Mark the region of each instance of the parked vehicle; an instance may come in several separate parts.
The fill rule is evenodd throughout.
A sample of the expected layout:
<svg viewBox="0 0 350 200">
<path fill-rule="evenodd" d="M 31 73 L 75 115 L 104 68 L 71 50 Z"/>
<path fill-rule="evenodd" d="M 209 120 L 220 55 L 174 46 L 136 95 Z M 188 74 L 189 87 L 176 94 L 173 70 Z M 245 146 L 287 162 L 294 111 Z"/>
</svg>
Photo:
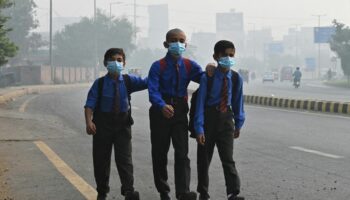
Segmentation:
<svg viewBox="0 0 350 200">
<path fill-rule="evenodd" d="M 285 66 L 281 68 L 280 75 L 280 80 L 281 82 L 286 80 L 291 81 L 293 80 L 293 67 L 289 66 Z"/>
</svg>

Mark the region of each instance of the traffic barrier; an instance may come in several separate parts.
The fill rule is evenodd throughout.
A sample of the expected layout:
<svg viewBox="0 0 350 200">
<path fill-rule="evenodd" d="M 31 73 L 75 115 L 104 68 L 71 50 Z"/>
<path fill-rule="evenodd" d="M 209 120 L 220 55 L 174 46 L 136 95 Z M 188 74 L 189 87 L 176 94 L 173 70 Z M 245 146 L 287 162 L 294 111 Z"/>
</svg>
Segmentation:
<svg viewBox="0 0 350 200">
<path fill-rule="evenodd" d="M 282 98 L 262 96 L 248 95 L 244 95 L 244 99 L 245 103 L 249 104 L 253 104 L 267 106 L 285 108 L 291 109 L 306 110 L 310 111 L 328 113 L 343 114 L 350 115 L 350 102 L 338 102 L 330 101 L 310 100 L 294 99 L 286 98 Z"/>
</svg>

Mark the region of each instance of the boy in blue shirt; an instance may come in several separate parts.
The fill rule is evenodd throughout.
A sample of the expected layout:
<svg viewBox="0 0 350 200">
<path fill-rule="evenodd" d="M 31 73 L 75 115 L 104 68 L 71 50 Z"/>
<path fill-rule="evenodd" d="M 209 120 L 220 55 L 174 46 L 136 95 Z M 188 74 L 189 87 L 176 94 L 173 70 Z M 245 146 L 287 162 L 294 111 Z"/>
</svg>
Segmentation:
<svg viewBox="0 0 350 200">
<path fill-rule="evenodd" d="M 187 99 L 188 99 L 187 88 L 190 81 L 199 82 L 202 71 L 201 67 L 194 61 L 181 57 L 186 48 L 186 35 L 181 29 L 171 29 L 166 35 L 166 41 L 163 43 L 168 52 L 164 58 L 153 63 L 149 71 L 148 82 L 149 98 L 152 105 L 149 112 L 150 119 L 153 171 L 155 184 L 160 196 L 160 200 L 170 200 L 170 188 L 167 181 L 168 177 L 167 166 L 168 159 L 167 156 L 171 141 L 175 151 L 175 180 L 176 198 L 182 200 L 196 200 L 196 193 L 190 191 L 190 161 L 188 157 L 188 119 L 187 114 L 189 110 Z"/>
<path fill-rule="evenodd" d="M 196 134 L 198 146 L 197 147 L 197 159 L 198 181 L 197 191 L 200 193 L 199 200 L 208 200 L 210 197 L 208 192 L 209 180 L 208 172 L 210 163 L 212 158 L 215 145 L 217 146 L 220 158 L 223 166 L 226 185 L 227 196 L 228 200 L 241 200 L 245 198 L 236 196 L 240 193 L 240 181 L 233 158 L 233 141 L 238 138 L 245 119 L 245 115 L 243 107 L 243 83 L 242 79 L 237 73 L 229 69 L 235 65 L 234 55 L 235 49 L 233 42 L 222 40 L 215 44 L 213 57 L 217 61 L 218 66 L 215 70 L 213 78 L 203 73 L 201 80 L 197 98 L 194 122 L 194 127 Z"/>
<path fill-rule="evenodd" d="M 86 133 L 93 136 L 93 159 L 95 180 L 97 185 L 98 200 L 104 200 L 109 190 L 109 181 L 112 149 L 114 145 L 115 160 L 117 167 L 121 183 L 121 194 L 124 195 L 126 200 L 139 200 L 139 193 L 135 191 L 133 185 L 134 183 L 132 157 L 131 132 L 131 126 L 133 122 L 131 115 L 130 94 L 137 91 L 143 90 L 147 88 L 147 78 L 145 79 L 130 75 L 122 75 L 121 73 L 125 65 L 125 55 L 123 49 L 117 48 L 111 48 L 105 52 L 103 64 L 107 67 L 108 72 L 105 76 L 100 78 L 95 81 L 89 91 L 85 106 Z"/>
</svg>

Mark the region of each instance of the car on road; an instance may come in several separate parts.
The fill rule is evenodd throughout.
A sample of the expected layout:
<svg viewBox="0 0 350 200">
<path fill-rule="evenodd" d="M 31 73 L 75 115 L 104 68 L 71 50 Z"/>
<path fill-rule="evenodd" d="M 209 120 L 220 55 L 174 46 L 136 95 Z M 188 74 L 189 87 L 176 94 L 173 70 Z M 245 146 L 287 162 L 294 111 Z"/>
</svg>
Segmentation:
<svg viewBox="0 0 350 200">
<path fill-rule="evenodd" d="M 263 83 L 266 82 L 274 82 L 275 79 L 274 76 L 273 72 L 265 72 L 263 76 L 263 80 L 262 78 Z"/>
<path fill-rule="evenodd" d="M 293 67 L 289 66 L 285 66 L 281 68 L 280 79 L 281 83 L 282 82 L 285 80 L 292 81 L 293 79 Z"/>
</svg>

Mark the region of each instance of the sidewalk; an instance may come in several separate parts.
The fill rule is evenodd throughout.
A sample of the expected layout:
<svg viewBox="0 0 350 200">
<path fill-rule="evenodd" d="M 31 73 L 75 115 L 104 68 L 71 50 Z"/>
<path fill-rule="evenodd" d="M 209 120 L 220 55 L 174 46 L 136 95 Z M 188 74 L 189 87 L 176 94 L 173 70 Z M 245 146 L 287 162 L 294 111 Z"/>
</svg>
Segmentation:
<svg viewBox="0 0 350 200">
<path fill-rule="evenodd" d="M 21 96 L 23 96 L 29 94 L 33 94 L 59 89 L 66 89 L 80 87 L 87 87 L 91 85 L 91 83 L 79 83 L 77 84 L 70 84 L 50 85 L 37 85 L 17 86 L 1 88 L 0 89 L 0 105 L 5 103 L 9 101 L 12 101 Z"/>
</svg>

